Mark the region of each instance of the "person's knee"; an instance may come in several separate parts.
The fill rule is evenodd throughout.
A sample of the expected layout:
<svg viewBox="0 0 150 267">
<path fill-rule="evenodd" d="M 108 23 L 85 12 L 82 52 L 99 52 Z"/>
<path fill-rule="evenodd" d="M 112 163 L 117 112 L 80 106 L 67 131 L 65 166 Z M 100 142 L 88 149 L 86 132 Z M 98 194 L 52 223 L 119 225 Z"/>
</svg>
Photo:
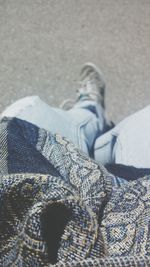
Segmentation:
<svg viewBox="0 0 150 267">
<path fill-rule="evenodd" d="M 29 97 L 25 97 L 16 101 L 5 109 L 3 113 L 2 112 L 1 117 L 15 117 L 19 116 L 20 113 L 26 109 L 27 109 L 32 106 L 36 105 L 40 100 L 41 99 L 37 96 L 27 96 Z"/>
</svg>

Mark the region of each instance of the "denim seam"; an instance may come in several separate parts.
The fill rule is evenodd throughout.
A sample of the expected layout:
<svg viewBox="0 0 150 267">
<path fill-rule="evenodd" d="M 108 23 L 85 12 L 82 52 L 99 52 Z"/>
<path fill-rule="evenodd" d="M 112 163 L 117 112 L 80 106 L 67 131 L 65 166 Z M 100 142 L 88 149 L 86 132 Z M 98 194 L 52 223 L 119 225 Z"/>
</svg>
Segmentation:
<svg viewBox="0 0 150 267">
<path fill-rule="evenodd" d="M 90 121 L 91 117 L 90 115 L 88 118 L 87 118 L 77 125 L 77 135 L 78 143 L 79 147 L 83 148 L 83 140 L 84 142 L 83 138 L 81 141 L 82 136 L 82 134 L 81 136 L 79 132 L 82 126 L 83 127 L 84 126 Z M 76 136 L 76 133 L 75 134 Z"/>
<path fill-rule="evenodd" d="M 108 141 L 108 142 L 96 148 L 95 147 L 95 151 L 102 148 L 106 146 L 110 143 L 112 142 L 110 141 Z"/>
<path fill-rule="evenodd" d="M 122 162 L 123 156 L 123 149 L 122 144 L 118 135 L 116 142 L 117 145 L 120 146 L 120 159 Z"/>
<path fill-rule="evenodd" d="M 112 143 L 113 138 L 116 138 L 117 140 L 118 136 L 117 133 L 113 132 L 112 134 L 111 132 L 111 138 L 110 139 L 112 140 L 107 141 L 102 145 L 99 146 L 94 149 L 97 150 L 101 148 L 102 148 L 110 143 Z"/>
</svg>

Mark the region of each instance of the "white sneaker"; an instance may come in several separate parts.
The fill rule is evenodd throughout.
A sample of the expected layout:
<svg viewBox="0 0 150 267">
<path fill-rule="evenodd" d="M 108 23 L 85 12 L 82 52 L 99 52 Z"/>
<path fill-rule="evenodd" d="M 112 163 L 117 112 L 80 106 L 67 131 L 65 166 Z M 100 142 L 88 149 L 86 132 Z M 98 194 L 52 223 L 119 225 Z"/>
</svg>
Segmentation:
<svg viewBox="0 0 150 267">
<path fill-rule="evenodd" d="M 81 68 L 80 77 L 80 87 L 77 91 L 78 100 L 82 97 L 87 97 L 87 99 L 91 99 L 97 101 L 95 102 L 99 102 L 102 106 L 104 109 L 105 105 L 104 101 L 105 95 L 105 82 L 103 76 L 103 75 L 99 69 L 92 63 L 86 63 L 85 65 L 84 63 L 82 70 Z"/>
</svg>

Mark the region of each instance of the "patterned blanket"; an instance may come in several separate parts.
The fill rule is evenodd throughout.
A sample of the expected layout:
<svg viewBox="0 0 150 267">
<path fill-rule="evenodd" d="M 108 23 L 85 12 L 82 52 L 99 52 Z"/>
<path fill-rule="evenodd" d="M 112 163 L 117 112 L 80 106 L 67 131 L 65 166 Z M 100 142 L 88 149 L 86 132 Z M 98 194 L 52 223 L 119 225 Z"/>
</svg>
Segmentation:
<svg viewBox="0 0 150 267">
<path fill-rule="evenodd" d="M 67 140 L 58 135 L 54 135 L 27 122 L 15 118 L 11 119 L 5 118 L 0 123 L 0 266 L 4 267 L 11 266 L 25 267 L 42 266 L 99 266 L 120 266 L 124 267 L 135 266 L 150 266 L 150 232 L 149 228 L 150 216 L 150 180 L 148 175 L 135 181 L 129 182 L 119 187 L 112 186 L 112 175 L 108 173 L 104 167 L 99 165 L 85 155 L 71 143 Z"/>
</svg>

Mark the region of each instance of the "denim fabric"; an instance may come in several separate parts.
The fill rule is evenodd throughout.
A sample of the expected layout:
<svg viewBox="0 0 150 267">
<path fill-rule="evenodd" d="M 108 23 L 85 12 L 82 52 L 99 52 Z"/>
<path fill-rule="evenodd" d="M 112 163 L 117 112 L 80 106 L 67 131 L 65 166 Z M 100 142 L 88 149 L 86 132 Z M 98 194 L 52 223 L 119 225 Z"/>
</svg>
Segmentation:
<svg viewBox="0 0 150 267">
<path fill-rule="evenodd" d="M 19 100 L 10 106 L 3 112 L 1 116 L 12 117 L 16 117 L 25 120 L 38 126 L 54 133 L 58 133 L 65 137 L 66 137 L 79 147 L 83 151 L 87 154 L 91 154 L 94 144 L 96 138 L 106 130 L 107 126 L 107 121 L 106 121 L 103 109 L 93 101 L 81 101 L 76 104 L 71 110 L 67 111 L 60 109 L 51 107 L 44 102 L 37 96 L 31 96 Z"/>
<path fill-rule="evenodd" d="M 95 159 L 105 165 L 109 163 L 115 163 L 122 164 L 139 168 L 150 168 L 150 151 L 149 146 L 150 148 L 150 106 L 147 107 L 126 118 L 115 127 L 111 130 L 102 136 L 97 139 L 94 146 L 94 155 Z"/>
<path fill-rule="evenodd" d="M 79 101 L 71 110 L 67 111 L 51 107 L 44 102 L 37 96 L 31 96 L 18 100 L 4 111 L 1 116 L 16 117 L 30 122 L 53 133 L 58 133 L 72 141 L 75 144 L 83 151 L 87 154 L 94 157 L 96 161 L 104 165 L 111 163 L 120 163 L 126 165 L 131 165 L 140 168 L 150 168 L 150 150 L 148 148 L 150 144 L 150 127 L 148 122 L 150 118 L 150 106 L 128 117 L 111 130 L 105 133 L 109 127 L 109 123 L 105 117 L 104 109 L 93 101 L 83 100 L 85 101 Z M 147 152 L 145 157 L 145 151 Z"/>
<path fill-rule="evenodd" d="M 94 157 L 94 153 L 93 149 L 96 138 L 104 133 L 109 127 L 109 123 L 105 117 L 104 109 L 94 101 L 82 100 L 77 103 L 71 110 L 67 111 L 60 109 L 51 107 L 44 102 L 37 96 L 31 96 L 19 100 L 10 106 L 2 113 L 1 117 L 15 117 L 29 122 L 34 124 L 39 127 L 47 130 L 54 134 L 57 133 L 61 134 L 64 137 L 66 137 L 79 147 L 83 151 L 87 154 Z M 114 186 L 120 186 L 120 183 L 112 176 Z"/>
</svg>

